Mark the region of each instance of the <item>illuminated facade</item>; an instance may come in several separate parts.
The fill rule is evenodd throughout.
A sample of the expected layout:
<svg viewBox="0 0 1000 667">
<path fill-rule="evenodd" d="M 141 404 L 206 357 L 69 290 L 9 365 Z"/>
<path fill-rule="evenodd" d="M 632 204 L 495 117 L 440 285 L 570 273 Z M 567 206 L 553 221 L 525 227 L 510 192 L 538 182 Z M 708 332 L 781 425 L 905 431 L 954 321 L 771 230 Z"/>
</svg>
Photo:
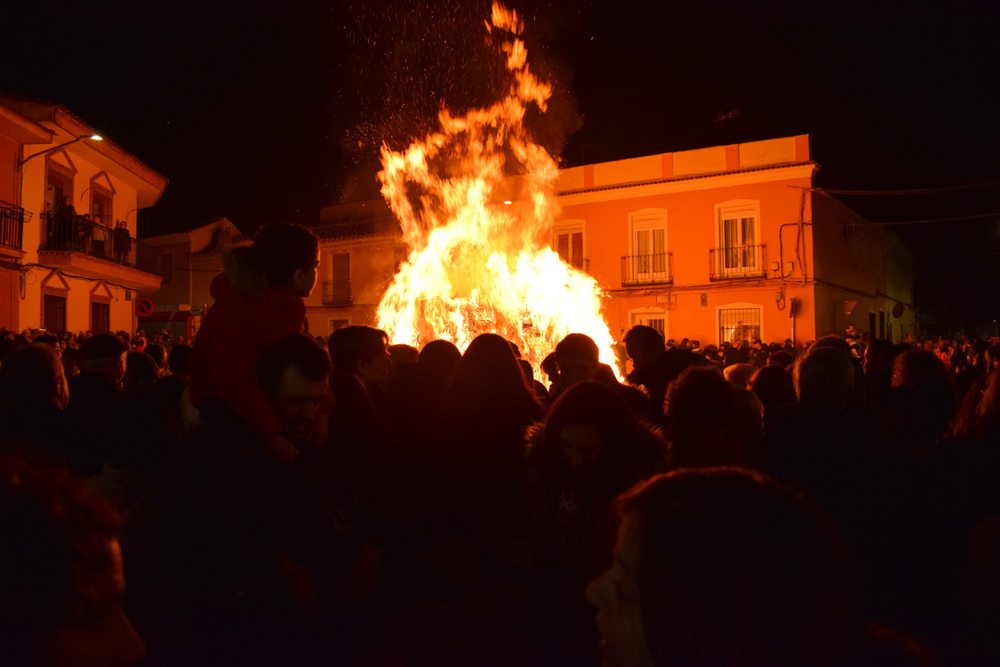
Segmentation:
<svg viewBox="0 0 1000 667">
<path fill-rule="evenodd" d="M 326 336 L 334 330 L 350 324 L 374 324 L 376 307 L 387 286 L 392 271 L 405 256 L 399 228 L 384 202 L 376 201 L 324 208 L 321 214 L 321 224 L 312 229 L 320 238 L 320 265 L 317 270 L 317 283 L 311 295 L 305 299 L 311 333 Z M 223 269 L 222 251 L 231 245 L 250 242 L 227 217 L 190 224 L 167 234 L 144 238 L 145 242 L 158 251 L 157 272 L 162 281 L 160 289 L 148 295 L 155 307 L 153 315 L 140 321 L 147 334 L 166 328 L 174 335 L 195 335 L 202 316 L 214 301 L 210 293 L 211 282 Z"/>
<path fill-rule="evenodd" d="M 613 334 L 619 337 L 634 324 L 647 324 L 661 330 L 667 338 L 697 340 L 703 345 L 756 337 L 768 342 L 794 339 L 798 345 L 829 333 L 843 334 L 849 325 L 875 336 L 897 340 L 914 331 L 911 258 L 893 234 L 869 224 L 834 198 L 813 190 L 817 165 L 810 159 L 808 135 L 799 136 L 642 157 L 563 170 L 558 185 L 561 214 L 551 242 L 568 261 L 584 266 L 606 291 L 605 316 Z"/>
<path fill-rule="evenodd" d="M 613 336 L 619 338 L 634 324 L 647 324 L 663 331 L 665 338 L 697 340 L 703 345 L 756 337 L 767 343 L 793 339 L 798 346 L 828 333 L 843 335 L 849 325 L 874 337 L 896 340 L 914 334 L 911 255 L 891 232 L 870 224 L 831 196 L 815 191 L 814 177 L 819 166 L 811 160 L 808 135 L 655 155 L 565 169 L 559 175 L 556 194 L 561 211 L 552 230 L 551 245 L 567 263 L 593 276 L 604 291 L 604 316 Z M 377 303 L 407 250 L 401 246 L 398 226 L 385 205 L 379 201 L 325 208 L 318 231 L 323 239 L 320 287 L 310 300 L 310 328 L 324 334 L 345 324 L 374 324 Z M 517 189 L 513 182 L 509 192 L 496 194 L 500 201 Z"/>
<path fill-rule="evenodd" d="M 107 139 L 97 139 L 93 129 L 59 105 L 4 92 L 0 96 L 1 114 L 20 118 L 25 125 L 43 130 L 40 137 L 29 131 L 17 145 L 12 166 L 9 144 L 4 147 L 2 179 L 6 182 L 9 168 L 14 167 L 10 207 L 20 211 L 23 220 L 19 263 L 17 328 L 103 332 L 135 329 L 134 299 L 157 290 L 161 279 L 151 270 L 155 255 L 136 239 L 136 211 L 156 204 L 168 180 Z M 123 220 L 129 233 L 116 230 Z"/>
<path fill-rule="evenodd" d="M 328 336 L 334 330 L 350 325 L 375 325 L 376 309 L 398 266 L 406 257 L 406 249 L 400 238 L 400 226 L 384 201 L 375 200 L 323 208 L 320 214 L 320 224 L 312 229 L 320 238 L 321 255 L 316 288 L 306 301 L 310 330 L 316 335 Z"/>
<path fill-rule="evenodd" d="M 18 166 L 23 145 L 48 142 L 51 135 L 41 126 L 0 104 L 0 328 L 17 331 L 21 329 L 20 320 L 21 286 L 27 281 L 22 278 L 23 263 L 26 256 L 24 246 L 24 227 L 26 218 L 32 217 L 20 205 Z"/>
<path fill-rule="evenodd" d="M 139 325 L 148 335 L 165 329 L 173 336 L 183 335 L 188 338 L 195 334 L 207 307 L 214 301 L 210 294 L 211 283 L 215 276 L 223 271 L 222 253 L 225 248 L 245 240 L 241 233 L 227 217 L 196 222 L 165 234 L 142 239 L 156 250 L 157 262 L 155 269 L 161 280 L 160 288 L 147 296 L 154 302 L 154 313 L 140 319 Z"/>
</svg>

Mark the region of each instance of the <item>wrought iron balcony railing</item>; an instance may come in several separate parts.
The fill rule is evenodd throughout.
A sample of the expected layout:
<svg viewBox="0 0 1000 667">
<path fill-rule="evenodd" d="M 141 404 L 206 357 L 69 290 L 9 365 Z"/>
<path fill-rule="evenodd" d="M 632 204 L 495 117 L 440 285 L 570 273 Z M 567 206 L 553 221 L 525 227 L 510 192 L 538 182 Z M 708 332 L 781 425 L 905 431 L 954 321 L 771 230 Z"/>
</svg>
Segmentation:
<svg viewBox="0 0 1000 667">
<path fill-rule="evenodd" d="M 672 253 L 661 253 L 648 255 L 627 256 L 621 257 L 621 281 L 623 286 L 673 283 L 672 270 Z"/>
<path fill-rule="evenodd" d="M 42 218 L 42 238 L 39 251 L 68 251 L 77 252 L 125 266 L 152 273 L 156 272 L 155 262 L 158 252 L 144 252 L 149 249 L 145 244 L 132 237 L 127 230 L 109 228 L 78 215 L 53 213 L 43 213 Z"/>
<path fill-rule="evenodd" d="M 585 272 L 589 272 L 589 259 L 578 258 L 576 259 L 563 259 L 564 262 L 569 265 L 578 270 Z"/>
<path fill-rule="evenodd" d="M 24 209 L 18 206 L 0 203 L 0 245 L 22 251 L 23 229 L 24 223 L 27 221 Z"/>
<path fill-rule="evenodd" d="M 322 304 L 328 306 L 345 306 L 352 305 L 351 281 L 325 281 L 323 283 Z"/>
<path fill-rule="evenodd" d="M 765 245 L 746 245 L 714 249 L 710 249 L 710 276 L 712 280 L 719 280 L 766 277 L 766 268 L 764 252 Z"/>
</svg>

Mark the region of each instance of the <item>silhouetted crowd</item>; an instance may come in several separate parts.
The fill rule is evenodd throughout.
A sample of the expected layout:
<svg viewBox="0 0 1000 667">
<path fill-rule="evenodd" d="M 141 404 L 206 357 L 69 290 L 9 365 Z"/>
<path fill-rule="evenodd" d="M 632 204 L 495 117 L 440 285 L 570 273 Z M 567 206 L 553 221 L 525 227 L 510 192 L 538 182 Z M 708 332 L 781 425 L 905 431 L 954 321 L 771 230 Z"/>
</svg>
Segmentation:
<svg viewBox="0 0 1000 667">
<path fill-rule="evenodd" d="M 537 379 L 515 345 L 496 334 L 479 335 L 462 351 L 441 339 L 418 348 L 392 344 L 383 330 L 349 325 L 323 339 L 309 334 L 300 300 L 315 284 L 316 251 L 302 231 L 283 227 L 266 238 L 268 248 L 304 246 L 303 254 L 279 252 L 284 269 L 245 249 L 212 288 L 217 300 L 192 346 L 168 336 L 0 334 L 0 664 L 307 665 L 872 665 L 995 664 L 1000 655 L 1000 350 L 994 341 L 892 342 L 828 335 L 802 348 L 758 343 L 701 348 L 697 341 L 667 341 L 652 327 L 635 326 L 624 335 L 621 369 L 602 363 L 595 341 L 576 332 L 561 339 Z M 240 273 L 260 278 L 257 291 Z"/>
</svg>

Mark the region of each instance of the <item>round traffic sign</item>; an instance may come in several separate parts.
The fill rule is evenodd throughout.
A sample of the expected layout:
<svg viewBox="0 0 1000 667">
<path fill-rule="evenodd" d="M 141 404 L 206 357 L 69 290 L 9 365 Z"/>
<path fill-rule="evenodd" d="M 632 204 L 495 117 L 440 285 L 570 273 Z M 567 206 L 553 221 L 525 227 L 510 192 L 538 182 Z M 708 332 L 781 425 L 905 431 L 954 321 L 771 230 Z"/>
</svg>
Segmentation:
<svg viewBox="0 0 1000 667">
<path fill-rule="evenodd" d="M 143 298 L 136 301 L 136 313 L 141 317 L 149 316 L 153 313 L 154 305 L 151 299 Z"/>
</svg>

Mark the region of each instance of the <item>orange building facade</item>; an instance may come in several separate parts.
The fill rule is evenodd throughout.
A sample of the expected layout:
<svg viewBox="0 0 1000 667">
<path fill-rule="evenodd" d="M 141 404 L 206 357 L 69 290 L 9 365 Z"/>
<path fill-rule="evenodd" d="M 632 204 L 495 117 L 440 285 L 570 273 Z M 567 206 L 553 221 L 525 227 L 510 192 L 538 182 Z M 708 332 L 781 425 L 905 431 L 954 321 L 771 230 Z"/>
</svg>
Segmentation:
<svg viewBox="0 0 1000 667">
<path fill-rule="evenodd" d="M 405 247 L 400 238 L 400 229 L 385 203 L 379 200 L 368 202 L 323 208 L 320 225 L 311 228 L 320 238 L 320 262 L 315 289 L 305 300 L 311 333 L 325 337 L 337 329 L 353 324 L 375 324 L 378 304 L 400 262 L 405 258 Z M 212 280 L 223 271 L 223 251 L 233 244 L 251 243 L 227 217 L 180 226 L 170 233 L 142 238 L 144 242 L 157 251 L 157 272 L 161 281 L 160 289 L 147 295 L 154 303 L 153 315 L 140 319 L 139 325 L 149 334 L 165 328 L 173 335 L 196 335 L 201 319 L 214 302 L 210 292 Z"/>
<path fill-rule="evenodd" d="M 155 259 L 136 238 L 136 211 L 156 204 L 169 181 L 107 138 L 98 138 L 93 129 L 60 105 L 5 92 L 0 93 L 0 114 L 9 120 L 0 129 L 8 132 L 0 149 L 0 181 L 14 177 L 3 207 L 14 214 L 5 216 L 5 231 L 19 227 L 17 254 L 0 250 L 17 269 L 16 324 L 13 316 L 14 306 L 0 298 L 0 313 L 17 328 L 100 332 L 136 329 L 135 297 L 157 291 L 161 281 L 150 266 Z M 20 135 L 9 131 L 20 124 Z M 10 281 L 3 279 L 0 290 Z"/>
<path fill-rule="evenodd" d="M 406 246 L 402 243 L 399 225 L 386 203 L 380 200 L 325 207 L 320 213 L 320 224 L 312 229 L 320 238 L 320 259 L 316 288 L 306 301 L 310 330 L 314 335 L 326 336 L 337 329 L 350 325 L 376 325 L 377 307 L 400 264 L 407 256 Z"/>
<path fill-rule="evenodd" d="M 43 127 L 0 104 L 0 327 L 16 331 L 20 329 L 20 308 L 23 264 L 26 254 L 24 247 L 24 225 L 31 217 L 20 204 L 20 193 L 19 164 L 23 146 L 50 141 L 50 134 Z"/>
<path fill-rule="evenodd" d="M 561 212 L 552 229 L 551 244 L 566 262 L 592 275 L 604 291 L 603 316 L 617 341 L 632 325 L 647 324 L 661 331 L 666 338 L 698 340 L 701 346 L 757 337 L 766 343 L 791 339 L 799 346 L 828 333 L 842 335 L 850 325 L 875 337 L 898 341 L 908 334 L 915 335 L 911 255 L 891 232 L 871 224 L 832 197 L 813 188 L 818 165 L 811 160 L 808 134 L 791 137 L 641 157 L 562 170 L 556 185 Z M 377 304 L 407 251 L 400 241 L 398 226 L 382 201 L 324 208 L 317 231 L 323 239 L 319 290 L 309 299 L 311 330 L 324 334 L 347 324 L 374 324 Z M 512 180 L 498 199 L 510 197 L 517 184 Z"/>
<path fill-rule="evenodd" d="M 800 345 L 828 333 L 842 334 L 851 325 L 874 336 L 898 339 L 913 331 L 912 272 L 910 255 L 890 233 L 872 226 L 837 201 L 813 189 L 817 165 L 811 161 L 808 135 L 642 157 L 563 170 L 558 185 L 561 214 L 553 234 L 553 245 L 568 262 L 585 268 L 605 290 L 605 318 L 616 339 L 637 323 L 659 328 L 666 338 L 696 340 L 704 345 L 757 337 L 766 343 L 791 339 Z"/>
<path fill-rule="evenodd" d="M 247 240 L 227 217 L 195 222 L 166 234 L 142 238 L 144 242 L 156 250 L 156 268 L 161 280 L 160 288 L 147 296 L 154 303 L 154 313 L 139 319 L 139 325 L 149 335 L 166 329 L 172 336 L 192 337 L 196 333 L 209 304 L 215 302 L 210 293 L 212 280 L 223 271 L 222 253 L 226 248 Z"/>
</svg>

